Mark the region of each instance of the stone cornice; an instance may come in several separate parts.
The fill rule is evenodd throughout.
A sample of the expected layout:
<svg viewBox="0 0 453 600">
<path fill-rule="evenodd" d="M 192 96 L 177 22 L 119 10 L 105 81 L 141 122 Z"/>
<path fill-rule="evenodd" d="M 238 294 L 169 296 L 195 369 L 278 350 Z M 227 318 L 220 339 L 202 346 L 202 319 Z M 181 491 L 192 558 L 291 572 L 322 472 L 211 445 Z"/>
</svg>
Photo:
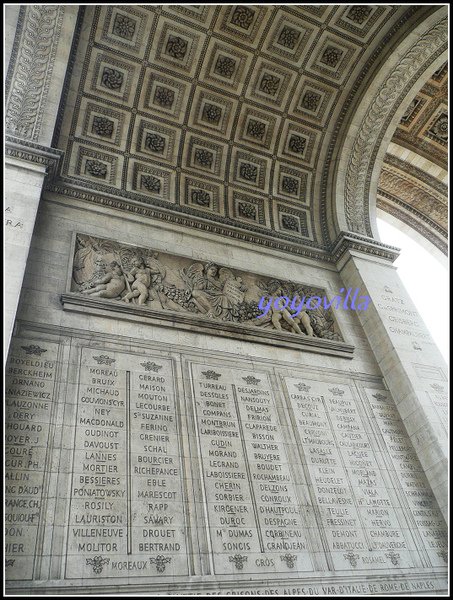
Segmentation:
<svg viewBox="0 0 453 600">
<path fill-rule="evenodd" d="M 312 248 L 261 235 L 257 235 L 252 232 L 243 231 L 205 219 L 197 219 L 193 215 L 180 212 L 176 213 L 173 207 L 153 206 L 136 203 L 128 199 L 110 195 L 103 195 L 92 189 L 80 188 L 60 180 L 52 182 L 50 178 L 45 190 L 53 195 L 47 199 L 55 201 L 54 195 L 81 200 L 97 206 L 104 206 L 110 209 L 118 209 L 124 212 L 160 220 L 170 223 L 188 227 L 201 231 L 240 240 L 242 242 L 255 244 L 279 251 L 326 263 L 335 264 L 348 248 L 370 255 L 377 256 L 393 262 L 399 254 L 399 248 L 384 244 L 365 235 L 349 232 L 342 232 L 328 249 Z"/>
<path fill-rule="evenodd" d="M 6 135 L 5 140 L 5 155 L 19 160 L 29 162 L 38 165 L 46 166 L 47 171 L 47 175 L 51 180 L 58 172 L 60 163 L 64 153 L 62 150 L 51 148 L 35 143 L 26 141 L 12 136 Z"/>
<path fill-rule="evenodd" d="M 447 203 L 448 191 L 448 186 L 438 179 L 416 166 L 389 153 L 386 153 L 384 160 L 384 166 L 388 165 L 405 173 L 410 176 L 420 180 L 424 185 L 434 189 L 437 192 L 445 197 Z"/>
<path fill-rule="evenodd" d="M 191 315 L 178 312 L 152 310 L 148 307 L 117 302 L 113 300 L 83 296 L 76 293 L 66 293 L 61 295 L 60 299 L 64 309 L 88 315 L 96 315 L 111 318 L 117 318 L 120 314 L 122 319 L 165 326 L 174 327 L 176 321 L 180 329 L 198 332 L 203 331 L 212 335 L 245 339 L 253 342 L 293 348 L 317 353 L 333 355 L 353 359 L 354 346 L 345 342 L 305 336 L 293 335 L 284 331 L 268 330 L 231 322 L 220 322 L 197 315 Z"/>
<path fill-rule="evenodd" d="M 299 243 L 293 240 L 287 239 L 284 235 L 277 232 L 268 233 L 257 228 L 245 227 L 241 224 L 225 217 L 220 222 L 220 217 L 207 214 L 195 215 L 193 211 L 183 206 L 168 205 L 162 201 L 154 199 L 152 204 L 146 204 L 135 199 L 132 192 L 103 193 L 97 190 L 93 184 L 88 187 L 83 187 L 83 182 L 74 182 L 68 178 L 61 178 L 47 183 L 45 191 L 68 198 L 80 199 L 94 205 L 120 210 L 126 218 L 127 213 L 164 221 L 233 239 L 266 247 L 315 260 L 326 262 L 332 262 L 327 250 L 317 247 L 309 240 Z"/>
<path fill-rule="evenodd" d="M 394 262 L 399 255 L 400 250 L 396 247 L 385 244 L 367 236 L 355 233 L 347 232 L 341 232 L 335 241 L 332 246 L 331 254 L 334 261 L 338 262 L 341 257 L 349 250 L 358 251 L 365 254 L 370 255 Z"/>
<path fill-rule="evenodd" d="M 444 255 L 448 256 L 448 245 L 445 234 L 437 227 L 425 217 L 410 207 L 399 202 L 398 199 L 392 198 L 390 202 L 383 194 L 378 194 L 377 207 L 388 213 L 403 222 L 411 226 L 412 228 L 438 248 Z"/>
</svg>

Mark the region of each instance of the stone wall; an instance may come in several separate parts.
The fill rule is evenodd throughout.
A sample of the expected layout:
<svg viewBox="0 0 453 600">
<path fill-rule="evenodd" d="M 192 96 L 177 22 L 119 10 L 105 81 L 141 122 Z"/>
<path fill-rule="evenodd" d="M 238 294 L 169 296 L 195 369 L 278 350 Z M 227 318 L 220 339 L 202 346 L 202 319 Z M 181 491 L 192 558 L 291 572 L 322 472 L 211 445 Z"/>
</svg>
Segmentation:
<svg viewBox="0 0 453 600">
<path fill-rule="evenodd" d="M 303 283 L 335 295 L 343 284 L 331 265 L 253 249 L 245 244 L 220 242 L 160 223 L 144 223 L 108 210 L 88 210 L 82 202 L 50 194 L 38 213 L 7 370 L 6 482 L 7 576 L 11 592 L 104 591 L 163 593 L 267 593 L 271 590 L 294 595 L 328 593 L 413 593 L 445 590 L 446 538 L 445 522 L 355 312 L 335 310 L 336 323 L 352 353 L 329 348 L 327 341 L 314 336 L 313 347 L 272 346 L 237 334 L 226 337 L 193 324 L 181 329 L 177 320 L 162 322 L 142 317 L 149 307 L 123 303 L 127 314 L 110 310 L 119 300 L 98 298 L 95 302 L 66 302 L 69 296 L 85 297 L 74 290 L 73 269 L 75 235 L 115 240 L 125 247 L 146 248 L 190 262 L 215 262 L 233 271 Z M 288 340 L 309 335 L 282 331 Z"/>
</svg>

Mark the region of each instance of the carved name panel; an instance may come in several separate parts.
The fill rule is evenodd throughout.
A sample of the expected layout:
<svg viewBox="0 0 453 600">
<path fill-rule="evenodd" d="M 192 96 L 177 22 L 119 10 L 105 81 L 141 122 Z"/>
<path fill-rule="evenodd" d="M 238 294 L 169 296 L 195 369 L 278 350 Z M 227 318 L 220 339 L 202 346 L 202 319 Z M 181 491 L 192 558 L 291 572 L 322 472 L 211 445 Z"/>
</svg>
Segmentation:
<svg viewBox="0 0 453 600">
<path fill-rule="evenodd" d="M 267 374 L 215 366 L 192 365 L 194 407 L 207 509 L 206 515 L 215 573 L 257 573 L 299 571 L 313 571 L 313 566 L 310 557 L 310 548 L 295 483 L 285 448 L 284 433 L 277 414 L 274 396 Z"/>
<path fill-rule="evenodd" d="M 430 591 L 442 589 L 448 557 L 446 525 L 390 395 L 361 376 L 287 367 L 283 363 L 207 355 L 201 351 L 167 351 L 159 344 L 143 342 L 144 351 L 111 342 L 108 347 L 73 338 L 67 373 L 62 374 L 64 348 L 55 342 L 15 340 L 7 366 L 6 405 L 6 571 L 11 589 L 28 590 L 47 578 L 46 590 L 95 586 L 124 591 L 133 583 L 139 591 L 205 593 L 264 594 L 269 589 L 295 595 Z M 56 431 L 63 421 L 66 433 L 60 445 Z"/>
<path fill-rule="evenodd" d="M 299 447 L 310 476 L 319 522 L 322 527 L 324 543 L 334 569 L 387 569 L 415 566 L 411 555 L 412 541 L 404 523 L 400 523 L 395 508 L 399 503 L 384 471 L 384 464 L 369 424 L 363 421 L 349 386 L 329 384 L 308 379 L 285 378 L 293 413 L 293 425 L 299 441 Z"/>
<path fill-rule="evenodd" d="M 21 340 L 17 339 L 13 341 L 6 369 L 5 395 L 5 563 L 7 580 L 32 580 L 36 561 L 41 553 L 40 544 L 42 529 L 42 520 L 45 513 L 46 497 L 43 493 L 49 457 L 49 433 L 55 401 L 54 391 L 56 376 L 58 344 Z"/>
<path fill-rule="evenodd" d="M 366 392 L 376 421 L 382 433 L 394 467 L 397 472 L 404 494 L 405 500 L 404 504 L 409 510 L 412 517 L 411 523 L 416 526 L 412 531 L 418 532 L 417 539 L 428 555 L 431 563 L 436 566 L 447 564 L 448 548 L 447 532 L 443 518 L 420 463 L 417 459 L 412 444 L 411 444 L 397 410 L 387 393 L 367 388 Z"/>
<path fill-rule="evenodd" d="M 170 360 L 143 358 L 138 356 L 83 348 L 82 354 L 76 418 L 73 472 L 68 531 L 66 578 L 141 576 L 187 574 L 186 521 L 179 442 L 179 412 L 174 390 L 172 364 Z"/>
</svg>

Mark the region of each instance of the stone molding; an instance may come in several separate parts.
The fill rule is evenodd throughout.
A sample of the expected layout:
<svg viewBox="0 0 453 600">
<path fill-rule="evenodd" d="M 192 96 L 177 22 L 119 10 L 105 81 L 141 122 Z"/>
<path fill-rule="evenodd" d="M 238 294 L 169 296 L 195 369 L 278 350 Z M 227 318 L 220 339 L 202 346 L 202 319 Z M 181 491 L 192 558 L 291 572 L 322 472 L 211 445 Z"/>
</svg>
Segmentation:
<svg viewBox="0 0 453 600">
<path fill-rule="evenodd" d="M 11 69 L 8 79 L 10 86 L 6 109 L 5 123 L 7 132 L 21 138 L 38 141 L 42 123 L 43 109 L 48 93 L 59 41 L 65 8 L 57 5 L 33 5 L 20 12 L 15 43 L 11 60 Z"/>
<path fill-rule="evenodd" d="M 46 167 L 47 178 L 52 179 L 58 172 L 64 152 L 60 150 L 43 146 L 39 144 L 26 141 L 12 136 L 6 135 L 5 140 L 5 155 L 19 160 L 28 162 Z"/>
<path fill-rule="evenodd" d="M 272 236 L 266 236 L 265 232 L 253 233 L 242 228 L 241 223 L 225 218 L 219 223 L 220 219 L 208 214 L 204 214 L 198 218 L 194 216 L 192 211 L 183 206 L 159 206 L 156 199 L 153 205 L 146 205 L 131 198 L 132 194 L 127 192 L 121 197 L 121 191 L 117 191 L 115 195 L 111 193 L 105 194 L 95 189 L 95 184 L 91 184 L 89 188 L 82 188 L 79 183 L 69 183 L 64 179 L 60 178 L 56 181 L 49 181 L 46 187 L 46 191 L 61 196 L 83 200 L 95 205 L 108 207 L 124 212 L 160 220 L 205 232 L 211 233 L 253 244 L 304 257 L 325 262 L 332 262 L 327 251 L 315 247 L 310 247 L 306 241 L 304 245 L 282 239 L 276 239 L 275 232 Z"/>
<path fill-rule="evenodd" d="M 448 244 L 444 237 L 443 233 L 425 216 L 406 204 L 402 202 L 397 198 L 393 197 L 387 198 L 387 195 L 379 191 L 377 201 L 377 207 L 388 213 L 403 222 L 409 225 L 416 231 L 434 245 L 446 256 L 448 256 Z"/>
<path fill-rule="evenodd" d="M 409 178 L 403 173 L 387 167 L 384 165 L 379 183 L 378 192 L 387 195 L 387 197 L 397 197 L 409 210 L 413 209 L 422 214 L 442 231 L 444 232 L 444 236 L 447 237 L 448 206 L 446 200 L 437 194 L 422 186 L 421 182 L 415 181 Z"/>
<path fill-rule="evenodd" d="M 448 255 L 448 188 L 443 182 L 410 163 L 390 154 L 386 154 L 379 181 L 377 193 L 377 207 L 396 217 L 403 222 L 408 224 L 416 231 L 434 245 L 444 254 Z"/>
<path fill-rule="evenodd" d="M 237 339 L 239 338 L 249 342 L 262 343 L 288 348 L 293 348 L 314 353 L 332 355 L 353 359 L 354 346 L 343 342 L 327 340 L 305 336 L 297 336 L 284 332 L 279 333 L 274 330 L 262 330 L 256 327 L 220 322 L 198 316 L 191 316 L 170 311 L 166 312 L 151 310 L 147 307 L 123 304 L 110 300 L 82 297 L 75 293 L 64 293 L 60 299 L 64 310 L 113 318 L 120 316 L 121 319 L 175 328 L 176 322 L 178 329 L 187 330 Z"/>
<path fill-rule="evenodd" d="M 384 134 L 390 122 L 408 91 L 420 74 L 446 46 L 448 33 L 447 19 L 443 18 L 439 21 L 416 42 L 399 62 L 397 67 L 391 71 L 370 102 L 369 107 L 360 125 L 349 153 L 349 159 L 347 164 L 344 190 L 345 198 L 345 211 L 348 228 L 352 231 L 371 235 L 371 228 L 367 209 L 369 205 L 368 194 L 370 175 L 374 168 L 374 159 Z"/>
<path fill-rule="evenodd" d="M 332 258 L 337 263 L 343 255 L 349 250 L 357 251 L 393 262 L 396 260 L 400 252 L 398 248 L 390 245 L 385 244 L 367 236 L 355 233 L 347 232 L 341 232 L 335 241 L 332 246 Z"/>
<path fill-rule="evenodd" d="M 401 159 L 393 154 L 387 153 L 384 160 L 384 166 L 393 168 L 403 172 L 406 175 L 412 178 L 420 180 L 421 183 L 424 187 L 431 188 L 441 196 L 445 196 L 445 203 L 448 203 L 448 186 L 438 179 L 424 170 L 416 166 L 411 163 Z"/>
<path fill-rule="evenodd" d="M 94 205 L 102 206 L 178 225 L 187 227 L 212 234 L 220 235 L 252 244 L 314 260 L 332 264 L 338 260 L 337 256 L 339 236 L 332 243 L 328 251 L 318 248 L 313 248 L 302 245 L 298 245 L 262 235 L 256 235 L 241 231 L 236 222 L 234 227 L 226 225 L 222 226 L 203 214 L 203 219 L 195 220 L 193 216 L 185 213 L 184 207 L 178 207 L 179 214 L 175 214 L 175 207 L 172 207 L 172 212 L 156 206 L 145 206 L 117 196 L 102 194 L 98 193 L 92 189 L 85 189 L 68 184 L 60 179 L 53 182 L 50 177 L 44 190 L 53 195 L 46 194 L 47 201 L 58 201 L 58 196 L 82 200 Z M 387 246 L 370 237 L 343 231 L 341 235 L 348 235 L 351 240 L 355 240 L 355 249 L 366 254 L 377 255 L 392 262 L 396 259 L 395 253 L 386 251 L 387 248 L 395 250 L 393 246 Z M 359 244 L 356 240 L 361 240 L 367 243 Z"/>
</svg>

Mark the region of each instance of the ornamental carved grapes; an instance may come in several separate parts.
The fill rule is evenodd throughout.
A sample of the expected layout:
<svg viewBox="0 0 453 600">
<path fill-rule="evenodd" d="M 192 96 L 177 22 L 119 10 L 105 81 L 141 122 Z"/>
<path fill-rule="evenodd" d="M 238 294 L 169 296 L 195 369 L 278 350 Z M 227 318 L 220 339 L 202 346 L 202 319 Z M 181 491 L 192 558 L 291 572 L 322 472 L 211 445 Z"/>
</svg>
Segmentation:
<svg viewBox="0 0 453 600">
<path fill-rule="evenodd" d="M 246 218 L 256 220 L 257 213 L 256 206 L 250 203 L 246 202 L 239 202 L 238 205 L 238 211 L 240 215 Z"/>
<path fill-rule="evenodd" d="M 191 193 L 191 199 L 192 203 L 197 204 L 201 206 L 208 207 L 210 206 L 211 199 L 209 193 L 203 190 L 199 189 L 194 189 Z"/>
<path fill-rule="evenodd" d="M 202 115 L 202 119 L 208 122 L 212 123 L 216 125 L 218 124 L 220 120 L 222 115 L 222 111 L 220 107 L 212 104 L 206 103 L 203 108 Z"/>
<path fill-rule="evenodd" d="M 129 41 L 133 39 L 136 27 L 136 21 L 126 16 L 127 15 L 117 14 L 114 21 L 113 28 L 113 33 L 118 36 Z"/>
<path fill-rule="evenodd" d="M 262 140 L 265 134 L 266 128 L 266 124 L 260 121 L 254 120 L 255 119 L 250 119 L 247 126 L 247 135 L 256 139 Z"/>
<path fill-rule="evenodd" d="M 347 15 L 346 15 L 348 19 L 360 25 L 362 25 L 368 18 L 372 11 L 372 7 L 362 5 L 352 6 Z"/>
<path fill-rule="evenodd" d="M 245 6 L 237 6 L 233 14 L 231 19 L 231 23 L 245 30 L 248 30 L 252 24 L 255 12 L 249 8 Z"/>
<path fill-rule="evenodd" d="M 288 48 L 292 50 L 294 49 L 300 36 L 300 32 L 288 26 L 284 26 L 279 35 L 277 43 L 282 46 Z"/>
<path fill-rule="evenodd" d="M 328 46 L 324 51 L 320 61 L 328 66 L 333 68 L 336 67 L 340 60 L 344 52 L 340 49 L 332 46 Z"/>
<path fill-rule="evenodd" d="M 239 173 L 242 178 L 248 181 L 256 181 L 258 174 L 258 167 L 250 163 L 240 163 Z"/>
<path fill-rule="evenodd" d="M 300 136 L 296 135 L 291 135 L 288 145 L 290 151 L 299 154 L 303 154 L 305 150 L 306 144 L 306 139 Z"/>
<path fill-rule="evenodd" d="M 212 152 L 202 148 L 197 148 L 194 153 L 194 162 L 199 165 L 203 167 L 211 168 L 213 164 L 214 157 Z"/>
<path fill-rule="evenodd" d="M 170 108 L 173 104 L 175 96 L 175 92 L 171 89 L 159 86 L 156 86 L 154 97 L 154 103 L 164 108 Z"/>
<path fill-rule="evenodd" d="M 297 218 L 293 216 L 284 214 L 286 215 L 282 215 L 281 221 L 282 223 L 282 227 L 285 229 L 295 231 L 299 231 L 299 223 Z"/>
<path fill-rule="evenodd" d="M 141 186 L 150 192 L 156 193 L 160 193 L 161 187 L 161 183 L 159 179 L 150 175 L 142 175 L 141 178 Z"/>
<path fill-rule="evenodd" d="M 432 134 L 440 140 L 444 142 L 448 142 L 448 117 L 446 113 L 442 113 L 432 126 L 430 130 Z"/>
<path fill-rule="evenodd" d="M 95 160 L 87 160 L 85 164 L 85 172 L 94 177 L 105 179 L 107 175 L 107 166 L 103 163 L 99 161 Z"/>
<path fill-rule="evenodd" d="M 287 193 L 293 195 L 297 195 L 299 186 L 297 180 L 291 177 L 286 176 L 282 176 L 282 190 Z"/>
<path fill-rule="evenodd" d="M 313 91 L 307 91 L 304 95 L 301 102 L 301 106 L 306 109 L 312 111 L 316 111 L 318 107 L 321 97 L 320 95 Z"/>
</svg>

